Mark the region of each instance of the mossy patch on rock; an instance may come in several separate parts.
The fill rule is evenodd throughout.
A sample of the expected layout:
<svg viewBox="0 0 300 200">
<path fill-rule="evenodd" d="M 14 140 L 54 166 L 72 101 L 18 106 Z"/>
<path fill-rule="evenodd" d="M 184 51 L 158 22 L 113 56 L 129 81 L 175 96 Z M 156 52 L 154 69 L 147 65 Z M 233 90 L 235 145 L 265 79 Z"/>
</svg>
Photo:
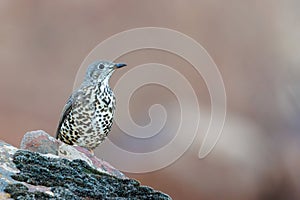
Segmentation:
<svg viewBox="0 0 300 200">
<path fill-rule="evenodd" d="M 13 161 L 20 172 L 11 176 L 12 178 L 18 181 L 33 185 L 43 186 L 51 188 L 51 193 L 45 193 L 37 191 L 33 192 L 29 191 L 25 185 L 19 184 L 9 184 L 4 191 L 12 195 L 10 196 L 15 199 L 123 199 L 170 199 L 170 197 L 147 186 L 141 186 L 138 181 L 131 179 L 121 179 L 98 171 L 82 160 L 75 160 L 71 161 L 66 159 L 49 157 L 41 155 L 41 154 L 23 150 L 19 150 L 14 154 Z"/>
</svg>

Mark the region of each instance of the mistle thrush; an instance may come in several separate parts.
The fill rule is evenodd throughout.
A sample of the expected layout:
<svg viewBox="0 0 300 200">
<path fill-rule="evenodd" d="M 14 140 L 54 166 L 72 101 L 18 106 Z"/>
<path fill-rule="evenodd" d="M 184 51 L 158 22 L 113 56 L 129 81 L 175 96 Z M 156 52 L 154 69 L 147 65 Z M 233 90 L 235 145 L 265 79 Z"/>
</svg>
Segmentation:
<svg viewBox="0 0 300 200">
<path fill-rule="evenodd" d="M 104 61 L 97 61 L 89 66 L 86 72 L 84 80 L 77 90 L 74 91 L 69 98 L 63 110 L 56 134 L 56 138 L 69 145 L 76 145 L 84 147 L 90 150 L 92 150 L 102 143 L 107 136 L 112 126 L 115 109 L 115 96 L 109 85 L 109 80 L 114 71 L 119 68 L 126 66 L 126 64 L 120 63 L 115 63 Z"/>
</svg>

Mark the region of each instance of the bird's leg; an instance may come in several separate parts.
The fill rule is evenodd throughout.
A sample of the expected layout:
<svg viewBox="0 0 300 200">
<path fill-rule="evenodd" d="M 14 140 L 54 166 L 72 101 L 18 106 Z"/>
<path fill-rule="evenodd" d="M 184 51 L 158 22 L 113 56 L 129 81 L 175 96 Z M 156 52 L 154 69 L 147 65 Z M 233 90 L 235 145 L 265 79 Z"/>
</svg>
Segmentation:
<svg viewBox="0 0 300 200">
<path fill-rule="evenodd" d="M 89 152 L 93 155 L 94 155 L 94 151 L 92 149 L 88 149 Z"/>
</svg>

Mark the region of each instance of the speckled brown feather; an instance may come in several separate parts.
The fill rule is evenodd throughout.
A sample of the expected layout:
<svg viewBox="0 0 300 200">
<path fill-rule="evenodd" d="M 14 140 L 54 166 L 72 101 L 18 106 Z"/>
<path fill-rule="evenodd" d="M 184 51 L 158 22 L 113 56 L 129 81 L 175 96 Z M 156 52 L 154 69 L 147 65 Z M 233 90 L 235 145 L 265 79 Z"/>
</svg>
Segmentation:
<svg viewBox="0 0 300 200">
<path fill-rule="evenodd" d="M 109 86 L 109 79 L 113 71 L 108 71 L 108 70 L 112 68 L 108 68 L 101 71 L 93 66 L 91 66 L 86 75 L 87 77 L 80 87 L 72 93 L 63 110 L 59 123 L 56 135 L 57 138 L 67 144 L 82 146 L 91 150 L 95 148 L 104 141 L 111 129 L 115 108 L 115 97 Z M 90 75 L 94 75 L 96 70 L 102 72 L 97 74 L 96 80 L 90 80 Z M 103 63 L 110 67 L 111 63 L 105 62 L 98 62 L 97 65 Z M 98 80 L 102 75 L 103 79 Z M 107 71 L 110 72 L 103 75 L 102 73 L 106 73 Z"/>
</svg>

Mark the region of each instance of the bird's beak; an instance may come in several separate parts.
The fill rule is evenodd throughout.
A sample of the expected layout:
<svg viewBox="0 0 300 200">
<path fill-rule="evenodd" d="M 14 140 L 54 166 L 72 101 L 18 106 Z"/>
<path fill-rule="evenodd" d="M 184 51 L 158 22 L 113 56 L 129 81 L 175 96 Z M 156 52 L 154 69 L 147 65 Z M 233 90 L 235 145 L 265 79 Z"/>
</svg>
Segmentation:
<svg viewBox="0 0 300 200">
<path fill-rule="evenodd" d="M 127 64 L 123 63 L 116 63 L 114 66 L 115 69 L 125 67 L 123 66 L 127 66 Z"/>
</svg>

